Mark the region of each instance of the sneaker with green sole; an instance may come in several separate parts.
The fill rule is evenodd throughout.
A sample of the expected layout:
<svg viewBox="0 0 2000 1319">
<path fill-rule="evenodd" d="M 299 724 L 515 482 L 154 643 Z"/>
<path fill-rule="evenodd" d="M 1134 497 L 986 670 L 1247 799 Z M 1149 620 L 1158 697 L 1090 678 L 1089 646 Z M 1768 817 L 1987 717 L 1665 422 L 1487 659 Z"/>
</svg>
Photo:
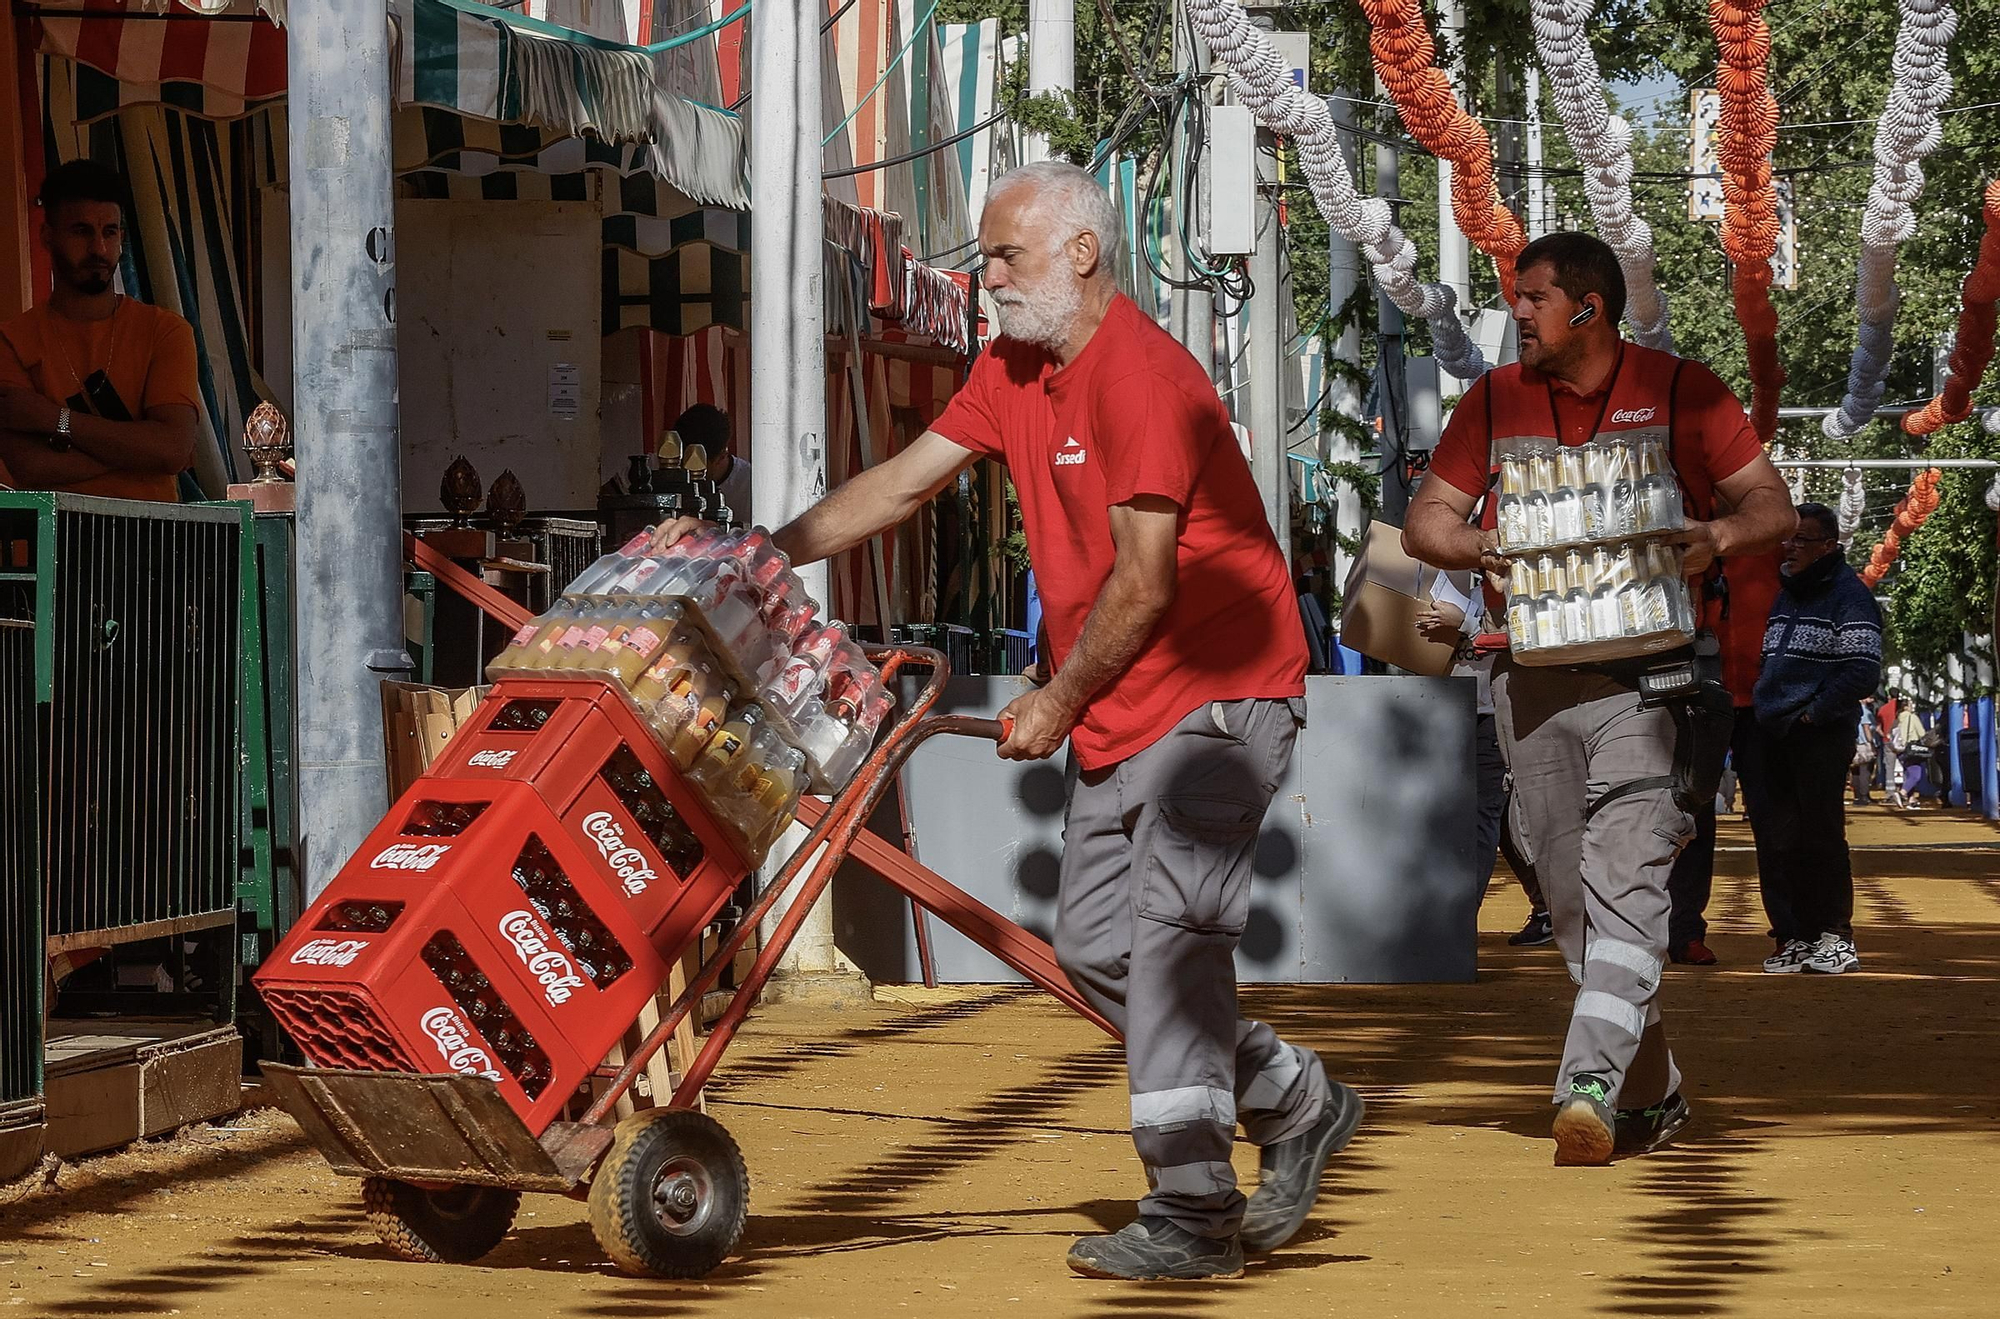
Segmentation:
<svg viewBox="0 0 2000 1319">
<path fill-rule="evenodd" d="M 1604 1078 L 1580 1072 L 1571 1078 L 1569 1095 L 1558 1107 L 1552 1130 L 1556 1142 L 1555 1165 L 1560 1166 L 1596 1166 L 1610 1163 L 1614 1147 L 1616 1115 L 1608 1103 L 1610 1088 Z"/>
</svg>

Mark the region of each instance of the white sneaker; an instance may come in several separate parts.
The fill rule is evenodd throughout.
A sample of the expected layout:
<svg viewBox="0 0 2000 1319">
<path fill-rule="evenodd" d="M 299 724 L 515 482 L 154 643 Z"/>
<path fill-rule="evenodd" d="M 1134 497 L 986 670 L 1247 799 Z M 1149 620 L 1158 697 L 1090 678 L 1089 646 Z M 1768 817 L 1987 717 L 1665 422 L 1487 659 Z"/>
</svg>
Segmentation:
<svg viewBox="0 0 2000 1319">
<path fill-rule="evenodd" d="M 1829 931 L 1809 948 L 1809 954 L 1803 964 L 1804 971 L 1828 974 L 1839 974 L 1856 969 L 1860 963 L 1853 940 Z"/>
<path fill-rule="evenodd" d="M 1773 974 L 1786 974 L 1800 972 L 1819 949 L 1817 944 L 1800 939 L 1789 940 L 1776 954 L 1764 960 L 1763 971 Z"/>
</svg>

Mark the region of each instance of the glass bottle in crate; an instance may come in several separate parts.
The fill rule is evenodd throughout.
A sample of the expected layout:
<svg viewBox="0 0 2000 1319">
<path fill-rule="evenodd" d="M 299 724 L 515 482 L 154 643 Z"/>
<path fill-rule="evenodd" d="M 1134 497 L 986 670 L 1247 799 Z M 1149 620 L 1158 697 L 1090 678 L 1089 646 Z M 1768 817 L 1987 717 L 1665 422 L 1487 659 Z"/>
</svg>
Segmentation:
<svg viewBox="0 0 2000 1319">
<path fill-rule="evenodd" d="M 1552 543 L 1572 543 L 1583 539 L 1585 532 L 1583 493 L 1587 485 L 1586 461 L 1583 449 L 1577 446 L 1565 446 L 1560 450 L 1557 460 L 1558 485 L 1551 495 Z"/>
<path fill-rule="evenodd" d="M 1572 549 L 1564 556 L 1564 579 L 1567 588 L 1563 597 L 1562 626 L 1565 644 L 1576 645 L 1588 642 L 1591 638 L 1591 606 L 1585 558 L 1582 551 Z"/>
</svg>

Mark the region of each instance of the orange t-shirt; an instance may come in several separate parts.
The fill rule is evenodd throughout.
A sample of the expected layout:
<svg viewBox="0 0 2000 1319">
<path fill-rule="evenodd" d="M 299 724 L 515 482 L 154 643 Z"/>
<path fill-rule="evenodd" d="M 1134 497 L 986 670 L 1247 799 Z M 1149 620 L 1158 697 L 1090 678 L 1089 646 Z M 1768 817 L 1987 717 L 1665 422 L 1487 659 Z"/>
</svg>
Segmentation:
<svg viewBox="0 0 2000 1319">
<path fill-rule="evenodd" d="M 172 312 L 125 297 L 120 299 L 112 316 L 98 321 L 71 321 L 40 305 L 0 325 L 0 383 L 29 388 L 60 404 L 84 393 L 82 382 L 98 370 L 105 371 L 133 420 L 141 420 L 155 407 L 178 405 L 199 409 L 196 345 L 191 325 Z M 72 493 L 169 502 L 178 501 L 178 481 L 174 474 L 113 471 L 62 488 Z"/>
</svg>

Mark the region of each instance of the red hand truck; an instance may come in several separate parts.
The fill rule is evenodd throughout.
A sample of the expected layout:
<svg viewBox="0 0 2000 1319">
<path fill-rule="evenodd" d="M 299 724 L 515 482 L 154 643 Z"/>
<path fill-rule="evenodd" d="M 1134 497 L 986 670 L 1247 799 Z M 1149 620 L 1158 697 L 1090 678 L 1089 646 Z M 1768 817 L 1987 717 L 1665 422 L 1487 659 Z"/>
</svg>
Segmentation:
<svg viewBox="0 0 2000 1319">
<path fill-rule="evenodd" d="M 441 757 L 405 794 L 260 969 L 254 982 L 310 1065 L 263 1065 L 269 1089 L 339 1174 L 362 1177 L 369 1218 L 390 1249 L 413 1261 L 471 1262 L 496 1247 L 509 1230 L 525 1190 L 587 1199 L 594 1235 L 618 1267 L 634 1274 L 686 1279 L 708 1274 L 737 1247 L 748 1215 L 748 1174 L 733 1138 L 694 1104 L 771 972 L 912 751 L 942 733 L 1001 740 L 998 721 L 932 713 L 949 671 L 945 657 L 932 649 L 869 648 L 887 680 L 906 667 L 929 668 L 928 680 L 846 789 L 825 806 L 806 798 L 807 836 L 637 1049 L 614 1069 L 603 1061 L 751 869 L 615 686 L 598 678 L 509 676 L 498 682 Z M 875 867 L 889 883 L 1104 1030 L 1113 1030 L 1071 987 L 1046 944 L 941 879 L 901 858 Z M 775 928 L 667 1104 L 613 1122 L 614 1107 L 763 921 L 789 895 Z"/>
</svg>

